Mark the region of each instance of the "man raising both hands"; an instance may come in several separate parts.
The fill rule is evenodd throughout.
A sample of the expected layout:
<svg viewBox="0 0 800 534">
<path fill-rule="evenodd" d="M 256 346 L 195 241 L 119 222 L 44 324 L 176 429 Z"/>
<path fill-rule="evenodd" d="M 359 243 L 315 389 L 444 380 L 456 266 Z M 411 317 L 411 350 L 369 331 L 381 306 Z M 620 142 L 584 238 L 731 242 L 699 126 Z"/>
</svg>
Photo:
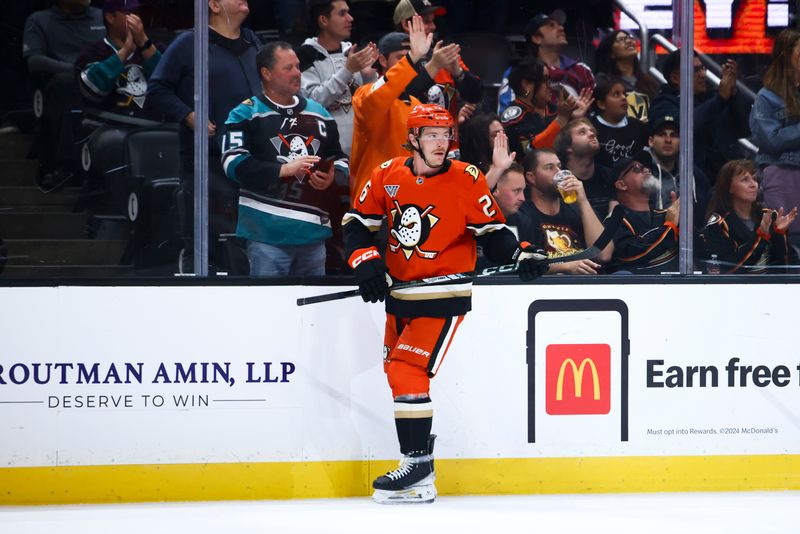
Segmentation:
<svg viewBox="0 0 800 534">
<path fill-rule="evenodd" d="M 422 102 L 407 92 L 409 84 L 419 76 L 432 77 L 445 65 L 457 60 L 461 48 L 456 44 L 444 46 L 440 42 L 435 46 L 431 58 L 423 68 L 419 69 L 420 61 L 430 52 L 433 34 L 426 35 L 421 17 L 413 16 L 411 22 L 409 35 L 399 32 L 389 33 L 381 38 L 378 44 L 380 71 L 382 75 L 376 82 L 361 86 L 352 98 L 355 114 L 350 167 L 351 173 L 351 195 L 358 193 L 374 168 L 382 162 L 391 157 L 411 155 L 409 151 L 403 147 L 406 142 L 406 122 L 412 107 Z"/>
</svg>

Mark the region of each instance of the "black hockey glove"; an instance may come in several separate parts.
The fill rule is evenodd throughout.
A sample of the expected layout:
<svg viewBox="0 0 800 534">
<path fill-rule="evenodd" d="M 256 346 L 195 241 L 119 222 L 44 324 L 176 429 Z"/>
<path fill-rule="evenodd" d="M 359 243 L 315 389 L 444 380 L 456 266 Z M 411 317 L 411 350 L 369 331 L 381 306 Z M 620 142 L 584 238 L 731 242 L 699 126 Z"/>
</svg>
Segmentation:
<svg viewBox="0 0 800 534">
<path fill-rule="evenodd" d="M 548 258 L 544 250 L 538 249 L 526 242 L 522 242 L 512 257 L 516 263 L 517 267 L 517 272 L 521 280 L 527 282 L 531 281 L 545 274 L 550 267 L 542 262 Z"/>
<path fill-rule="evenodd" d="M 359 291 L 364 302 L 373 302 L 384 301 L 389 290 L 390 280 L 387 273 L 385 264 L 376 248 L 372 247 L 368 248 L 356 250 L 350 257 L 349 264 L 353 268 L 356 281 L 359 287 Z"/>
</svg>

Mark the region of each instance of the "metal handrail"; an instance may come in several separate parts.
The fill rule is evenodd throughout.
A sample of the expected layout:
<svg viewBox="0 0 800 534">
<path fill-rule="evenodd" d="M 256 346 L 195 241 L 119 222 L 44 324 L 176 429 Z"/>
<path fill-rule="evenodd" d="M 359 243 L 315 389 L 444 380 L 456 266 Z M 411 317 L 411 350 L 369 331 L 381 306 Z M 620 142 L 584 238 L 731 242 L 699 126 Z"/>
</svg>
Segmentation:
<svg viewBox="0 0 800 534">
<path fill-rule="evenodd" d="M 640 35 L 640 62 L 643 68 L 647 73 L 650 69 L 649 34 L 649 30 L 645 22 L 638 19 L 634 12 L 627 6 L 623 0 L 614 0 L 615 5 L 624 13 L 630 17 L 639 27 Z"/>
</svg>

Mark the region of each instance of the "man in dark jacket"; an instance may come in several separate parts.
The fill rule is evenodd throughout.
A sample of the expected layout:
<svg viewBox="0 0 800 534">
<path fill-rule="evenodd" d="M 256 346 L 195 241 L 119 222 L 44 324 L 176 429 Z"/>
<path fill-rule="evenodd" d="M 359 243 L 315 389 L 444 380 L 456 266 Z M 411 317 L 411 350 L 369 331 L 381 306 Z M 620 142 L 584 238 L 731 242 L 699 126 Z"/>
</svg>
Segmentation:
<svg viewBox="0 0 800 534">
<path fill-rule="evenodd" d="M 725 61 L 718 91 L 714 91 L 709 88 L 706 76 L 706 68 L 695 54 L 694 59 L 694 152 L 695 162 L 713 181 L 722 165 L 729 160 L 745 158 L 745 155 L 738 143 L 738 139 L 751 136 L 748 122 L 750 105 L 737 90 L 736 83 L 738 68 L 734 60 Z M 675 115 L 680 107 L 680 50 L 676 50 L 668 55 L 663 62 L 661 70 L 668 83 L 661 86 L 659 95 L 651 102 L 650 114 Z"/>
</svg>

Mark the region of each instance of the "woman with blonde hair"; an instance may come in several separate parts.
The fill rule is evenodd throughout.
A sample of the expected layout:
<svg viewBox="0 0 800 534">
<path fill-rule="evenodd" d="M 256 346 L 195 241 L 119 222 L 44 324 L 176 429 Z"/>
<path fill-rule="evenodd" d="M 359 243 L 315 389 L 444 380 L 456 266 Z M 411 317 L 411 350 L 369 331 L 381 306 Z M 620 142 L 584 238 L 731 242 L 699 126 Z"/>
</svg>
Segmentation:
<svg viewBox="0 0 800 534">
<path fill-rule="evenodd" d="M 775 40 L 771 62 L 764 77 L 764 86 L 758 93 L 749 119 L 754 141 L 760 149 L 755 161 L 763 176 L 762 184 L 764 204 L 772 209 L 800 205 L 800 90 L 800 32 L 787 28 L 781 32 Z M 800 244 L 800 221 L 793 221 L 788 230 L 790 243 L 796 247 Z"/>
</svg>

